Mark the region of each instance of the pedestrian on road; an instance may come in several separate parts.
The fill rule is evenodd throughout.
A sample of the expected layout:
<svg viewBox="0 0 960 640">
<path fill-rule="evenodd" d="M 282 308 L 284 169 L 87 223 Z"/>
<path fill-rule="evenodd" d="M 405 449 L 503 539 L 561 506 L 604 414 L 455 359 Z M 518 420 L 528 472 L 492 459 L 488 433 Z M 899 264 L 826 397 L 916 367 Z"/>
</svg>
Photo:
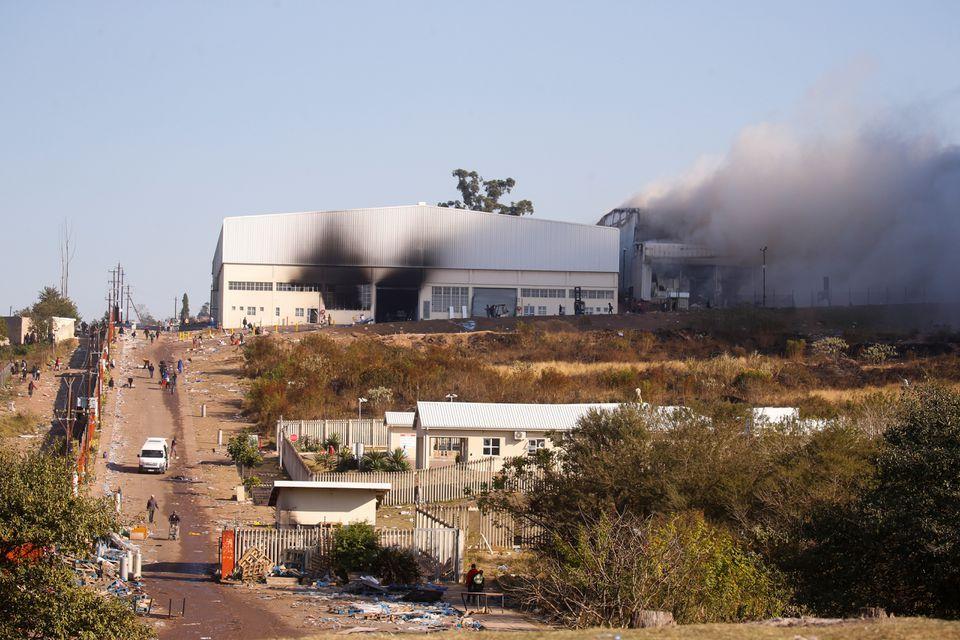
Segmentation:
<svg viewBox="0 0 960 640">
<path fill-rule="evenodd" d="M 148 365 L 148 370 L 150 379 L 153 379 L 155 368 L 152 362 L 151 361 Z"/>
<path fill-rule="evenodd" d="M 55 361 L 55 363 L 54 367 L 55 371 L 59 371 L 61 367 L 61 358 L 58 356 Z"/>
<path fill-rule="evenodd" d="M 168 518 L 170 526 L 170 533 L 169 538 L 175 541 L 178 537 L 180 525 L 180 518 L 176 511 L 173 511 Z"/>
<path fill-rule="evenodd" d="M 170 379 L 170 393 L 172 394 L 174 393 L 176 389 L 177 379 L 177 373 L 173 373 Z"/>
<path fill-rule="evenodd" d="M 31 380 L 28 385 L 28 396 L 32 398 L 35 388 L 35 384 L 33 380 Z"/>
<path fill-rule="evenodd" d="M 147 502 L 146 508 L 148 513 L 148 519 L 151 524 L 154 522 L 155 513 L 158 509 L 158 504 L 156 499 L 154 495 L 151 495 Z"/>
<path fill-rule="evenodd" d="M 177 366 L 177 370 L 178 374 L 182 374 L 183 370 L 183 361 L 182 359 L 178 359 Z"/>
<path fill-rule="evenodd" d="M 26 367 L 21 368 L 21 382 L 25 382 L 26 381 L 27 373 L 28 373 Z"/>
<path fill-rule="evenodd" d="M 173 437 L 171 442 L 170 453 L 171 458 L 175 456 L 176 451 L 177 441 L 176 437 Z"/>
</svg>

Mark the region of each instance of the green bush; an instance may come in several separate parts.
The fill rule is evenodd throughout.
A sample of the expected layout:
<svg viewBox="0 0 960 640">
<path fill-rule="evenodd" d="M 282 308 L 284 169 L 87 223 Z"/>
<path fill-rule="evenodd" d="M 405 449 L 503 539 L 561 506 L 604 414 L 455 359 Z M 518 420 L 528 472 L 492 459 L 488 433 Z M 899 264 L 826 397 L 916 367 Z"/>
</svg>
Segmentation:
<svg viewBox="0 0 960 640">
<path fill-rule="evenodd" d="M 392 547 L 382 547 L 376 556 L 376 573 L 383 584 L 396 584 L 409 585 L 419 583 L 421 576 L 419 565 L 415 556 L 408 550 Z"/>
<path fill-rule="evenodd" d="M 346 579 L 348 572 L 373 572 L 377 567 L 377 562 L 380 552 L 378 537 L 373 526 L 364 522 L 345 525 L 335 531 L 331 553 L 331 564 L 334 571 L 341 579 Z"/>
<path fill-rule="evenodd" d="M 834 358 L 844 354 L 849 349 L 849 345 L 843 338 L 837 337 L 826 337 L 817 340 L 812 343 L 811 348 L 815 354 L 825 357 L 830 357 Z"/>
<path fill-rule="evenodd" d="M 251 439 L 249 431 L 243 430 L 228 441 L 227 451 L 231 458 L 241 469 L 259 466 L 263 463 L 263 458 L 258 449 Z"/>
<path fill-rule="evenodd" d="M 861 357 L 866 361 L 872 364 L 881 364 L 892 358 L 895 358 L 898 354 L 897 348 L 891 345 L 878 343 L 865 347 L 861 352 Z"/>
<path fill-rule="evenodd" d="M 554 539 L 550 551 L 539 554 L 533 575 L 521 579 L 511 594 L 523 603 L 543 611 L 557 622 L 578 628 L 601 626 L 636 627 L 640 622 L 636 615 L 639 610 L 669 610 L 679 623 L 736 622 L 769 617 L 780 614 L 788 599 L 781 576 L 740 545 L 729 532 L 706 521 L 701 514 L 686 513 L 665 517 L 640 518 L 628 515 L 590 516 L 579 524 L 577 535 L 570 540 Z"/>
</svg>

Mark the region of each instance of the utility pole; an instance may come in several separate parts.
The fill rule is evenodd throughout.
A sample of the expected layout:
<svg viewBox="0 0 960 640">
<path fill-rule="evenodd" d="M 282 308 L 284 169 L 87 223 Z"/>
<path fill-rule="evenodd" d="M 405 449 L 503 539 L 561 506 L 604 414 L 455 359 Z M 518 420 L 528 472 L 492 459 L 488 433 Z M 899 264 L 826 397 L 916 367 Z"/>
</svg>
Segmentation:
<svg viewBox="0 0 960 640">
<path fill-rule="evenodd" d="M 766 308 L 766 257 L 767 247 L 766 245 L 761 249 L 762 255 L 762 306 Z"/>
<path fill-rule="evenodd" d="M 174 312 L 173 316 L 175 324 L 177 322 L 178 304 L 178 300 L 176 296 L 174 298 Z"/>
<path fill-rule="evenodd" d="M 126 302 L 125 317 L 129 322 L 130 316 L 130 307 L 131 303 L 130 286 L 128 283 L 126 286 L 126 293 L 125 298 Z"/>
</svg>

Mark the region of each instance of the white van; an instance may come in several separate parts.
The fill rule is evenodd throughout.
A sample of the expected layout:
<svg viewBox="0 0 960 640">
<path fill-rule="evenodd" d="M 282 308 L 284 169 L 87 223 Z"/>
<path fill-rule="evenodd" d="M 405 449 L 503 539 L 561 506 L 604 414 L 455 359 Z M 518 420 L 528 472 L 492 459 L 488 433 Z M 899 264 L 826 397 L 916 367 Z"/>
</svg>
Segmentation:
<svg viewBox="0 0 960 640">
<path fill-rule="evenodd" d="M 165 473 L 169 465 L 169 450 L 166 438 L 153 437 L 155 438 L 148 438 L 142 446 L 138 456 L 139 460 L 139 472 L 152 472 Z"/>
</svg>

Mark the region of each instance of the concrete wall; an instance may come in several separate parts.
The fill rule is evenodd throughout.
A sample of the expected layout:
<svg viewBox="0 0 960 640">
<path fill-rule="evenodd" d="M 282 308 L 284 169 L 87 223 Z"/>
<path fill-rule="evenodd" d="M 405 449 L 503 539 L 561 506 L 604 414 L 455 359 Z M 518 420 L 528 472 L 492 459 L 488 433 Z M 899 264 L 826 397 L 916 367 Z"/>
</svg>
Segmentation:
<svg viewBox="0 0 960 640">
<path fill-rule="evenodd" d="M 212 310 L 218 310 L 217 321 L 226 328 L 240 328 L 245 317 L 249 323 L 266 327 L 304 324 L 308 322 L 308 309 L 322 310 L 338 324 L 351 324 L 362 314 L 369 318 L 376 314 L 377 287 L 372 287 L 370 309 L 328 310 L 322 292 L 279 291 L 276 283 L 354 284 L 376 282 L 386 275 L 387 270 L 376 268 L 310 267 L 279 265 L 224 264 L 217 281 L 219 289 L 213 293 Z M 533 315 L 558 315 L 560 304 L 564 307 L 566 315 L 573 315 L 573 298 L 570 294 L 574 287 L 617 292 L 617 273 L 607 273 L 564 271 L 509 271 L 454 269 L 428 269 L 423 272 L 424 283 L 419 286 L 417 313 L 420 320 L 425 302 L 432 301 L 434 286 L 460 286 L 469 288 L 468 316 L 475 287 L 515 288 L 521 315 L 525 306 L 532 307 Z M 616 294 L 610 299 L 584 299 L 589 313 L 607 313 L 609 303 L 617 312 L 618 302 Z M 523 297 L 523 289 L 547 288 L 562 289 L 565 297 Z M 231 290 L 229 282 L 248 282 L 269 283 L 270 290 Z M 449 307 L 435 312 L 431 307 L 430 319 L 450 319 Z M 463 317 L 460 309 L 454 309 L 453 318 Z M 304 315 L 297 315 L 297 309 L 302 309 Z M 254 314 L 247 313 L 252 306 Z"/>
<path fill-rule="evenodd" d="M 8 336 L 11 343 L 17 345 L 24 344 L 25 339 L 32 329 L 32 322 L 29 317 L 13 316 L 8 316 L 3 318 L 6 323 Z M 74 338 L 76 319 L 68 318 L 54 317 L 52 320 L 54 336 L 57 343 Z M 47 336 L 37 336 L 41 340 L 45 340 Z"/>
<path fill-rule="evenodd" d="M 276 517 L 278 525 L 314 525 L 328 523 L 348 524 L 355 522 L 366 521 L 372 525 L 376 525 L 376 491 L 357 489 L 329 489 L 283 488 L 279 490 L 276 506 Z"/>
</svg>

